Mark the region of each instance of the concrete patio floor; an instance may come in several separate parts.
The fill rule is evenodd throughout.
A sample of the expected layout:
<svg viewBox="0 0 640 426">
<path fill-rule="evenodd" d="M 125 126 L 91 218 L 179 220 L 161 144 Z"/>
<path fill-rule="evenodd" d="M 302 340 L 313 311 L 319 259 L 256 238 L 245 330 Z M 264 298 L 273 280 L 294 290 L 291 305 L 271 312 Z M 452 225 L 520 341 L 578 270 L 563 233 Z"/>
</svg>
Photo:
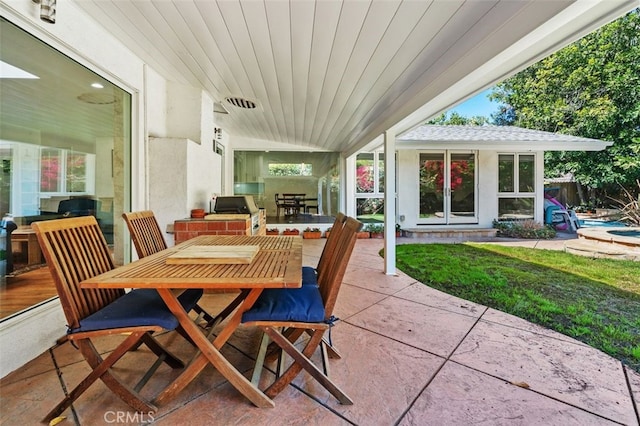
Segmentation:
<svg viewBox="0 0 640 426">
<path fill-rule="evenodd" d="M 341 319 L 332 330 L 331 337 L 343 358 L 330 361 L 330 376 L 356 402 L 351 406 L 343 406 L 305 374 L 300 375 L 290 387 L 276 397 L 274 409 L 256 408 L 227 383 L 213 368 L 209 367 L 175 399 L 162 407 L 153 415 L 134 413 L 101 383 L 94 384 L 65 414 L 64 424 L 98 425 L 103 424 L 216 425 L 282 425 L 297 424 L 348 425 L 564 425 L 639 424 L 640 375 L 603 353 L 575 340 L 512 316 L 433 290 L 400 272 L 395 276 L 385 275 L 378 252 L 383 246 L 382 240 L 358 240 L 346 274 L 335 314 Z M 64 389 L 70 390 L 89 371 L 72 345 L 66 343 L 50 350 L 0 381 L 0 424 L 34 425 L 63 397 Z M 234 365 L 250 377 L 260 335 L 253 329 L 242 327 L 222 350 Z M 142 391 L 150 397 L 178 373 L 164 366 Z M 118 371 L 125 375 L 139 371 L 137 366 L 151 357 L 144 348 L 124 359 Z M 189 359 L 194 349 L 173 332 L 161 336 L 182 359 Z M 325 240 L 304 240 L 304 264 L 316 265 Z M 229 299 L 232 294 L 206 294 L 202 304 L 212 311 Z M 536 246 L 552 249 L 562 247 L 560 240 Z M 266 369 L 262 374 L 263 385 L 273 377 Z M 109 351 L 114 343 L 106 341 L 100 350 Z M 399 243 L 420 241 L 400 239 Z M 528 241 L 521 244 L 532 246 L 536 243 Z"/>
</svg>

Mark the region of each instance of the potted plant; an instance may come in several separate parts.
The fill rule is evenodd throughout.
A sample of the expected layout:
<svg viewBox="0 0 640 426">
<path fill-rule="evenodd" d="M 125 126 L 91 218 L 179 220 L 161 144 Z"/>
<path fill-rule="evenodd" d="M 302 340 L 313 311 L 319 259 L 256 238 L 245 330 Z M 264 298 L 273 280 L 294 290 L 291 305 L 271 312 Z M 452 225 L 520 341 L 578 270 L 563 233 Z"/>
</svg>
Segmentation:
<svg viewBox="0 0 640 426">
<path fill-rule="evenodd" d="M 317 239 L 321 238 L 322 233 L 320 229 L 318 228 L 312 228 L 308 227 L 304 229 L 303 234 L 303 238 L 306 239 Z"/>
<path fill-rule="evenodd" d="M 372 238 L 383 238 L 384 236 L 384 225 L 379 223 L 371 223 L 366 226 L 365 230 L 370 232 L 370 237 Z"/>
<path fill-rule="evenodd" d="M 370 238 L 370 232 L 364 228 L 362 230 L 357 233 L 357 238 L 360 239 L 365 239 Z"/>
<path fill-rule="evenodd" d="M 278 228 L 271 228 L 266 230 L 266 235 L 279 235 L 280 232 Z"/>
<path fill-rule="evenodd" d="M 283 231 L 283 235 L 299 235 L 300 231 L 298 229 L 294 228 L 287 228 Z"/>
<path fill-rule="evenodd" d="M 329 238 L 331 230 L 332 230 L 332 227 L 330 227 L 326 229 L 324 236 L 325 238 Z"/>
<path fill-rule="evenodd" d="M 400 225 L 401 224 L 396 224 L 395 227 L 396 237 L 401 237 L 402 235 L 402 231 Z"/>
</svg>

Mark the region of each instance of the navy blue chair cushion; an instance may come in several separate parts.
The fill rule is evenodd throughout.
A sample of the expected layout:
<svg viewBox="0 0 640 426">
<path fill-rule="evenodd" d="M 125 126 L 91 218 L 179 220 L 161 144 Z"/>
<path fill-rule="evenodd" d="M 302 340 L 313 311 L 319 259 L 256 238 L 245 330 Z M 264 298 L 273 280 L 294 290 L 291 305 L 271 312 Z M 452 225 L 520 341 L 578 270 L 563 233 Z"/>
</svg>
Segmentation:
<svg viewBox="0 0 640 426">
<path fill-rule="evenodd" d="M 243 313 L 242 322 L 259 321 L 286 321 L 309 322 L 324 322 L 325 312 L 321 295 L 317 286 L 307 285 L 300 288 L 266 289 L 262 292 L 255 303 L 252 308 Z"/>
<path fill-rule="evenodd" d="M 315 268 L 307 266 L 303 266 L 302 269 L 302 285 L 304 286 L 309 285 L 313 285 L 318 286 L 317 277 L 317 273 Z"/>
<path fill-rule="evenodd" d="M 178 321 L 168 308 L 156 290 L 152 289 L 134 289 L 98 311 L 80 321 L 80 327 L 69 332 L 73 333 L 127 327 L 156 325 L 172 331 L 178 326 Z M 191 311 L 203 294 L 203 289 L 190 289 L 185 291 L 177 298 L 187 312 Z"/>
</svg>

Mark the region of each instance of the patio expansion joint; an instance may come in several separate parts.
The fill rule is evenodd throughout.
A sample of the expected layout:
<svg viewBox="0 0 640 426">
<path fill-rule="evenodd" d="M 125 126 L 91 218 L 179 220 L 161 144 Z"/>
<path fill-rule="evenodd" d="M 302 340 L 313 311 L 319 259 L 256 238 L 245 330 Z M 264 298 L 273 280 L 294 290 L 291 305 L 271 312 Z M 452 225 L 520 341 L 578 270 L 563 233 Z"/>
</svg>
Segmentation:
<svg viewBox="0 0 640 426">
<path fill-rule="evenodd" d="M 528 387 L 522 386 L 502 377 L 492 374 L 474 367 L 466 365 L 458 361 L 446 359 L 451 362 L 474 371 L 501 381 L 507 384 L 518 387 L 525 391 L 529 391 L 541 396 L 555 401 L 564 405 L 569 406 L 597 417 L 611 422 L 616 424 L 625 425 L 627 424 L 608 417 L 607 417 L 585 408 L 560 399 Z M 638 412 L 632 396 L 631 398 L 637 417 Z"/>
<path fill-rule="evenodd" d="M 438 373 L 443 368 L 447 361 L 459 365 L 463 367 L 504 382 L 507 384 L 519 387 L 525 391 L 529 391 L 562 404 L 572 407 L 602 419 L 618 424 L 624 424 L 614 419 L 604 416 L 593 411 L 569 402 L 565 401 L 553 396 L 531 388 L 528 386 L 523 386 L 510 380 L 465 364 L 459 361 L 449 359 L 475 327 L 478 323 L 483 322 L 524 331 L 544 337 L 562 341 L 564 343 L 570 343 L 578 345 L 584 343 L 577 341 L 575 343 L 538 333 L 534 332 L 510 325 L 506 325 L 495 321 L 486 320 L 482 318 L 489 308 L 486 308 L 484 312 L 479 316 L 477 320 L 458 344 L 451 354 L 447 357 L 445 363 L 438 369 Z M 638 408 L 634 399 L 630 381 L 624 365 L 620 362 L 621 368 L 624 374 L 630 398 L 639 424 L 640 424 L 640 418 L 638 415 Z M 425 391 L 426 387 L 421 393 Z"/>
<path fill-rule="evenodd" d="M 426 391 L 429 386 L 448 362 L 453 362 L 460 365 L 462 365 L 450 359 L 451 357 L 475 327 L 478 323 L 484 314 L 489 308 L 485 307 L 484 311 L 478 317 L 453 349 L 449 353 L 446 357 L 442 357 L 436 354 L 431 354 L 442 358 L 444 361 L 436 370 L 432 376 L 427 382 L 423 388 L 417 393 L 415 397 L 403 412 L 394 425 L 398 425 L 407 414 L 413 407 L 422 394 Z M 432 353 L 428 351 L 424 351 L 430 354 Z M 417 348 L 417 349 L 424 350 L 424 349 Z"/>
<path fill-rule="evenodd" d="M 56 344 L 56 345 L 48 349 L 54 367 L 65 398 L 69 396 L 69 392 L 63 379 L 63 374 L 56 360 L 55 355 L 53 350 L 62 345 Z M 73 420 L 76 425 L 80 424 L 78 415 L 72 402 L 69 408 L 71 412 Z M 67 343 L 71 344 L 70 340 Z"/>
</svg>

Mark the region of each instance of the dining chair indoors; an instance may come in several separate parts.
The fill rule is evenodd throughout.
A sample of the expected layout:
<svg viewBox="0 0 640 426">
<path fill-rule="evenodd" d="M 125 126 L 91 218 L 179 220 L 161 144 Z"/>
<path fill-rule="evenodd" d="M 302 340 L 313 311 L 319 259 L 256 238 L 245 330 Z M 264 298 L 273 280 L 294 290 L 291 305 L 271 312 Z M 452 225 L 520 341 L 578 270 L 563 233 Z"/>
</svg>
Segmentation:
<svg viewBox="0 0 640 426">
<path fill-rule="evenodd" d="M 282 209 L 283 215 L 286 215 L 287 211 L 286 209 L 287 207 L 285 203 L 284 204 L 284 199 L 280 197 L 278 193 L 275 193 L 274 197 L 275 201 L 276 211 L 276 217 L 279 221 L 280 216 L 280 212 Z"/>
<path fill-rule="evenodd" d="M 122 213 L 122 216 L 127 226 L 139 259 L 156 253 L 167 248 L 167 245 L 156 218 L 154 212 L 149 210 L 129 212 Z M 207 322 L 207 327 L 214 323 L 214 318 L 202 307 L 196 304 L 193 310 Z M 198 301 L 204 293 L 202 289 L 189 289 L 184 291 L 184 296 L 190 300 L 194 300 Z"/>
<path fill-rule="evenodd" d="M 322 341 L 325 333 L 332 326 L 335 319 L 333 312 L 343 278 L 362 223 L 353 218 L 347 218 L 335 246 L 335 250 L 323 267 L 324 271 L 318 278 L 318 285 L 304 285 L 300 288 L 272 289 L 264 290 L 250 309 L 243 313 L 242 322 L 248 326 L 256 326 L 262 329 L 276 345 L 293 358 L 293 363 L 264 391 L 267 396 L 273 397 L 280 392 L 304 369 L 343 404 L 353 404 L 352 400 L 316 366 L 310 359 Z M 299 335 L 308 331 L 310 337 L 301 352 L 296 346 L 291 336 Z M 285 329 L 290 335 L 284 335 L 281 329 Z M 261 365 L 256 364 L 256 369 L 261 369 Z"/>
<path fill-rule="evenodd" d="M 78 217 L 38 222 L 32 224 L 53 279 L 67 323 L 67 338 L 81 353 L 92 370 L 54 409 L 49 412 L 43 421 L 48 422 L 61 414 L 97 380 L 101 380 L 109 389 L 135 410 L 142 412 L 154 412 L 157 408 L 138 393 L 158 367 L 164 362 L 172 368 L 183 368 L 183 362 L 161 345 L 150 333 L 159 331 L 179 329 L 178 321 L 155 290 L 133 290 L 127 293 L 121 289 L 84 289 L 79 286 L 82 281 L 112 270 L 114 265 L 108 246 L 95 218 L 91 216 Z M 113 368 L 115 363 L 141 343 L 145 344 L 158 358 L 137 384 L 130 386 L 116 376 Z M 94 345 L 94 341 L 102 337 L 122 335 L 123 339 L 116 348 L 103 358 Z M 187 311 L 191 310 L 197 301 L 182 294 L 179 301 Z"/>
</svg>

